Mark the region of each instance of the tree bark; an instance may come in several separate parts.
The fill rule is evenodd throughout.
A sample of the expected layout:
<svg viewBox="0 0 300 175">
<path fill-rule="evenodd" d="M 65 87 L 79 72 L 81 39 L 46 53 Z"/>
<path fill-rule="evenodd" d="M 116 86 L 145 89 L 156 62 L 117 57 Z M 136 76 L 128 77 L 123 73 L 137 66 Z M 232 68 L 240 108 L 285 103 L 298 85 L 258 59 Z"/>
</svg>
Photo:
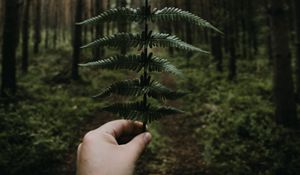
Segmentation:
<svg viewBox="0 0 300 175">
<path fill-rule="evenodd" d="M 185 25 L 186 27 L 186 42 L 190 44 L 193 44 L 192 33 L 192 28 L 191 24 L 187 22 Z M 191 11 L 192 7 L 192 5 L 191 0 L 185 0 L 185 4 L 186 8 L 187 11 Z M 190 60 L 193 54 L 192 52 L 187 52 L 186 57 L 187 57 L 186 60 L 187 60 L 186 64 L 189 68 L 190 64 Z"/>
<path fill-rule="evenodd" d="M 49 47 L 49 21 L 50 19 L 49 8 L 51 4 L 50 1 L 48 1 L 46 2 L 45 11 L 45 49 L 47 50 Z"/>
<path fill-rule="evenodd" d="M 235 2 L 236 1 L 232 1 L 230 4 L 229 9 L 229 25 L 227 26 L 228 28 L 228 34 L 229 54 L 230 55 L 229 58 L 228 66 L 229 70 L 228 79 L 231 81 L 235 80 L 237 75 L 237 71 L 236 62 L 237 58 L 236 51 L 236 27 L 235 23 L 236 23 L 235 13 L 234 13 L 236 9 Z"/>
<path fill-rule="evenodd" d="M 2 63 L 2 77 L 1 96 L 3 97 L 7 97 L 11 95 L 15 96 L 17 88 L 16 81 L 16 51 L 18 40 L 18 13 L 19 7 L 18 0 L 5 0 L 5 15 L 4 24 L 3 35 L 2 56 L 3 56 Z"/>
<path fill-rule="evenodd" d="M 281 124 L 287 127 L 297 127 L 297 118 L 296 107 L 292 74 L 291 59 L 291 55 L 289 47 L 289 43 L 288 28 L 285 24 L 287 23 L 287 16 L 286 12 L 284 8 L 284 0 L 271 0 L 271 24 L 272 38 L 274 58 L 274 86 L 275 112 L 275 118 L 278 124 Z"/>
<path fill-rule="evenodd" d="M 39 47 L 41 40 L 41 0 L 36 0 L 35 7 L 35 12 L 34 29 L 34 54 L 38 54 L 39 52 Z"/>
<path fill-rule="evenodd" d="M 71 75 L 73 80 L 79 80 L 79 74 L 78 65 L 80 57 L 80 51 L 82 36 L 82 29 L 80 25 L 76 25 L 74 26 L 73 41 L 73 56 L 72 69 L 72 73 Z M 77 0 L 76 3 L 75 20 L 76 22 L 80 22 L 82 19 L 82 0 Z"/>
<path fill-rule="evenodd" d="M 119 22 L 118 25 L 118 32 L 127 32 L 127 22 L 125 21 L 121 21 L 123 22 Z M 118 2 L 118 7 L 126 7 L 127 5 L 127 1 L 125 0 L 117 0 Z M 124 55 L 127 53 L 127 49 L 129 48 L 125 47 L 122 47 L 121 50 L 121 54 Z"/>
<path fill-rule="evenodd" d="M 297 98 L 297 102 L 300 103 L 300 1 L 298 0 L 294 0 L 295 14 L 296 32 L 296 86 Z"/>
<path fill-rule="evenodd" d="M 31 0 L 26 0 L 25 3 L 24 14 L 23 18 L 22 35 L 22 71 L 23 73 L 27 73 L 28 69 L 28 65 L 29 49 L 29 31 L 30 27 L 29 25 L 30 17 L 29 12 L 30 8 Z"/>
<path fill-rule="evenodd" d="M 99 23 L 97 23 L 97 25 L 95 27 L 95 39 L 98 39 L 103 36 L 103 24 Z M 95 16 L 96 16 L 103 12 L 103 1 L 101 0 L 96 0 L 95 3 Z M 103 56 L 104 50 L 103 48 L 99 47 L 98 47 L 94 49 L 94 59 L 96 60 L 100 59 L 100 56 Z"/>
</svg>

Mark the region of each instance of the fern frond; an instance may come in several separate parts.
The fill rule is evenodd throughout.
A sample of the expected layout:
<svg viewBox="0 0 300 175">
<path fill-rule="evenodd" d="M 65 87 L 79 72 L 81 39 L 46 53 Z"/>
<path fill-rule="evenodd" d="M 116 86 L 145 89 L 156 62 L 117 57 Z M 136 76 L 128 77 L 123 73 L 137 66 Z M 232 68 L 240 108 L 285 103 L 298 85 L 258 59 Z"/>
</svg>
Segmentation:
<svg viewBox="0 0 300 175">
<path fill-rule="evenodd" d="M 130 33 L 119 33 L 113 35 L 104 37 L 97 40 L 86 45 L 81 47 L 82 49 L 85 48 L 93 47 L 101 45 L 102 46 L 106 46 L 116 48 L 121 48 L 125 46 L 134 47 L 138 47 L 138 46 L 142 47 L 143 45 L 143 38 L 138 34 L 135 35 Z"/>
<path fill-rule="evenodd" d="M 195 25 L 212 29 L 217 32 L 222 33 L 220 30 L 215 27 L 205 20 L 196 15 L 178 8 L 172 7 L 166 7 L 158 11 L 156 8 L 152 14 L 150 18 L 153 22 L 159 21 L 164 22 L 188 22 Z"/>
<path fill-rule="evenodd" d="M 149 123 L 155 120 L 171 115 L 175 115 L 184 113 L 184 112 L 178 109 L 171 107 L 153 107 L 147 106 L 147 109 L 144 109 L 144 106 L 142 102 L 137 102 L 135 103 L 131 103 L 123 104 L 119 103 L 103 108 L 104 111 L 110 112 L 118 115 L 126 119 L 143 121 L 144 122 Z"/>
<path fill-rule="evenodd" d="M 144 94 L 148 94 L 149 96 L 159 100 L 169 99 L 170 100 L 174 100 L 186 95 L 186 93 L 173 91 L 164 86 L 157 82 L 151 82 L 149 86 L 142 86 L 139 80 L 126 80 L 124 81 L 116 82 L 104 90 L 99 94 L 93 97 L 96 98 L 104 98 L 109 96 L 113 94 L 125 96 L 140 96 Z"/>
<path fill-rule="evenodd" d="M 155 82 L 152 82 L 150 86 L 145 88 L 148 91 L 146 91 L 149 96 L 156 99 L 163 100 L 167 99 L 170 100 L 175 100 L 182 97 L 186 95 L 186 93 L 182 92 L 173 91 L 163 85 L 158 82 L 154 81 Z"/>
<path fill-rule="evenodd" d="M 143 68 L 143 64 L 142 62 L 143 60 L 141 56 L 139 55 L 131 55 L 127 56 L 121 55 L 116 55 L 118 56 L 113 56 L 108 58 L 97 61 L 91 62 L 84 64 L 78 64 L 81 66 L 85 67 L 94 66 L 98 67 L 102 69 L 116 70 L 117 69 L 125 69 L 135 71 L 139 71 Z"/>
<path fill-rule="evenodd" d="M 152 56 L 152 54 L 148 62 L 148 70 L 151 72 L 166 72 L 171 73 L 175 75 L 182 76 L 182 72 L 178 69 L 166 59 L 161 58 L 156 56 Z"/>
<path fill-rule="evenodd" d="M 120 33 L 114 35 L 108 36 L 101 38 L 82 47 L 80 48 L 84 48 L 95 47 L 100 45 L 102 46 L 106 46 L 116 48 L 121 48 L 125 46 L 142 48 L 143 47 L 145 42 L 144 43 L 143 33 L 142 35 L 138 34 L 124 33 Z M 178 37 L 169 34 L 159 33 L 152 33 L 148 42 L 149 47 L 173 47 L 189 51 L 196 51 L 204 53 L 208 53 L 208 52 L 180 40 Z"/>
<path fill-rule="evenodd" d="M 86 20 L 81 22 L 77 23 L 77 25 L 81 25 L 92 24 L 99 22 L 103 22 L 120 21 L 134 21 L 138 22 L 143 20 L 143 17 L 140 9 L 135 9 L 126 7 L 122 7 L 120 8 L 116 8 L 108 10 L 97 16 Z"/>
<path fill-rule="evenodd" d="M 118 56 L 113 56 L 102 60 L 91 62 L 84 64 L 80 64 L 78 65 L 86 67 L 91 66 L 96 66 L 102 69 L 108 69 L 112 70 L 121 69 L 125 69 L 139 72 L 144 66 L 151 72 L 166 72 L 181 76 L 182 74 L 180 70 L 179 70 L 167 60 L 154 56 L 150 56 L 146 63 L 144 61 L 142 56 L 140 55 L 131 55 L 127 56 L 121 55 L 116 55 Z"/>
<path fill-rule="evenodd" d="M 168 34 L 160 33 L 153 33 L 150 40 L 149 45 L 151 48 L 154 47 L 173 47 L 181 49 L 188 51 L 196 51 L 208 54 L 209 52 L 206 51 L 189 44 L 181 40 L 176 36 Z"/>
</svg>

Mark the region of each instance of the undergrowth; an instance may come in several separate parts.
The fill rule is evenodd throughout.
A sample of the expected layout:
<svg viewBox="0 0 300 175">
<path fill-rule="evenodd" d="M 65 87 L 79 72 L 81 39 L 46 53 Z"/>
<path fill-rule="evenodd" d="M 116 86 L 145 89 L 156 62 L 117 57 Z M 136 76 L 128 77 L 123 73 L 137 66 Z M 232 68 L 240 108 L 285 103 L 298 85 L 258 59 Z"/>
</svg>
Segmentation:
<svg viewBox="0 0 300 175">
<path fill-rule="evenodd" d="M 226 73 L 220 74 L 216 73 L 213 61 L 205 57 L 195 56 L 191 61 L 191 67 L 187 69 L 182 57 L 174 57 L 171 62 L 183 69 L 185 76 L 176 83 L 168 76 L 159 74 L 155 75 L 172 88 L 180 88 L 189 90 L 189 95 L 183 98 L 184 103 L 179 103 L 184 110 L 189 112 L 186 117 L 191 116 L 192 123 L 199 123 L 199 126 L 192 125 L 195 133 L 191 133 L 200 149 L 203 159 L 208 167 L 205 167 L 210 174 L 246 175 L 257 174 L 265 175 L 282 174 L 297 174 L 299 170 L 300 155 L 299 144 L 299 133 L 295 133 L 276 125 L 273 120 L 272 72 L 264 58 L 253 60 L 239 60 L 238 65 L 238 79 L 234 82 L 227 82 Z M 80 130 L 94 118 L 100 108 L 110 102 L 93 100 L 87 96 L 97 92 L 107 84 L 126 78 L 135 76 L 126 72 L 97 71 L 81 70 L 81 79 L 78 83 L 69 80 L 68 66 L 70 62 L 70 57 L 66 51 L 58 51 L 40 55 L 32 60 L 28 75 L 19 75 L 19 85 L 18 102 L 7 106 L 0 105 L 0 174 L 65 174 L 66 168 L 65 164 L 70 153 L 75 153 L 79 140 Z M 157 128 L 161 127 L 159 122 L 149 126 L 154 136 L 153 142 L 149 149 L 153 152 L 163 153 L 168 147 L 166 138 L 159 133 Z M 152 167 L 150 161 L 148 167 Z"/>
</svg>

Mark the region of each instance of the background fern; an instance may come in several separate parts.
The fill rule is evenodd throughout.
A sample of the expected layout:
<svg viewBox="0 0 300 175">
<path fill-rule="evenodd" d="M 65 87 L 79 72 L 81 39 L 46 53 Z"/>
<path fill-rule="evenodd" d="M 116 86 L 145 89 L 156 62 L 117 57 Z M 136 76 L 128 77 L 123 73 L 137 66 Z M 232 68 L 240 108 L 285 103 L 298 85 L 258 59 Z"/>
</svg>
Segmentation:
<svg viewBox="0 0 300 175">
<path fill-rule="evenodd" d="M 120 81 L 111 85 L 93 98 L 105 98 L 114 95 L 126 96 L 141 97 L 142 101 L 130 103 L 118 103 L 104 108 L 103 110 L 117 114 L 124 118 L 132 120 L 138 120 L 143 122 L 145 127 L 147 123 L 169 115 L 173 115 L 183 113 L 181 110 L 171 107 L 166 106 L 162 107 L 156 107 L 148 101 L 149 96 L 159 101 L 164 100 L 175 100 L 185 95 L 187 93 L 173 91 L 156 81 L 152 80 L 150 72 L 167 72 L 176 75 L 181 75 L 180 71 L 166 59 L 161 58 L 153 55 L 153 53 L 149 53 L 148 48 L 159 47 L 172 47 L 187 51 L 193 51 L 207 53 L 208 52 L 187 43 L 181 40 L 176 36 L 164 33 L 155 33 L 148 29 L 148 22 L 176 22 L 180 21 L 192 23 L 197 26 L 206 27 L 221 33 L 219 30 L 205 20 L 193 14 L 174 7 L 167 7 L 160 10 L 156 9 L 152 10 L 148 4 L 148 0 L 145 0 L 145 6 L 136 9 L 130 8 L 117 8 L 109 10 L 97 16 L 77 24 L 82 25 L 123 20 L 141 23 L 144 25 L 144 30 L 140 34 L 124 33 L 120 33 L 109 36 L 105 36 L 83 46 L 82 48 L 104 47 L 105 46 L 114 48 L 131 47 L 136 48 L 142 53 L 139 55 L 118 55 L 83 64 L 80 66 L 94 66 L 103 69 L 109 69 L 113 70 L 124 69 L 135 71 L 141 74 L 139 79 Z"/>
</svg>

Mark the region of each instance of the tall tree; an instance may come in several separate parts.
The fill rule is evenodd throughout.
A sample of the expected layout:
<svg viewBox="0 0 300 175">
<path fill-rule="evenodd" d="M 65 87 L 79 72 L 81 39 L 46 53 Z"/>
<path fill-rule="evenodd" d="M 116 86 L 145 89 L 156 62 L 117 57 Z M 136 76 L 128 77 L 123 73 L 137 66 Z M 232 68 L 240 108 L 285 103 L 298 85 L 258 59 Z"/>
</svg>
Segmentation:
<svg viewBox="0 0 300 175">
<path fill-rule="evenodd" d="M 192 28 L 191 24 L 187 23 L 184 25 L 186 26 L 185 30 L 186 34 L 186 39 L 187 43 L 192 44 L 193 44 L 192 32 Z M 192 0 L 185 0 L 185 4 L 186 8 L 187 11 L 191 11 L 192 9 Z M 187 58 L 186 57 L 187 63 L 186 61 L 187 66 L 190 66 L 190 60 L 193 54 L 192 52 L 187 52 L 186 56 Z M 172 52 L 173 51 L 169 52 L 172 53 Z"/>
<path fill-rule="evenodd" d="M 124 20 L 118 23 L 118 32 L 122 32 L 120 33 L 125 32 L 123 33 L 127 32 L 127 22 Z M 120 7 L 126 7 L 127 5 L 127 1 L 125 0 L 117 0 L 117 6 Z M 124 46 L 124 47 L 121 48 L 121 54 L 124 55 L 128 52 L 127 51 L 128 48 Z"/>
<path fill-rule="evenodd" d="M 216 63 L 216 70 L 219 72 L 223 72 L 223 57 L 222 42 L 222 38 L 220 34 L 215 32 L 212 32 L 211 35 L 211 51 L 214 58 L 214 60 Z M 220 0 L 212 0 L 211 3 L 210 10 L 211 16 L 211 20 L 215 22 L 216 24 L 220 22 L 223 15 L 222 14 L 223 10 L 221 8 L 220 4 Z"/>
<path fill-rule="evenodd" d="M 16 82 L 16 51 L 18 40 L 18 13 L 19 7 L 18 0 L 5 0 L 5 15 L 4 24 L 3 35 L 2 56 L 3 56 L 2 63 L 2 78 L 1 95 L 2 97 L 6 97 L 10 95 L 15 95 L 17 87 Z"/>
<path fill-rule="evenodd" d="M 49 47 L 49 23 L 50 17 L 49 10 L 50 12 L 49 7 L 51 6 L 51 2 L 50 0 L 46 2 L 45 1 L 44 9 L 44 13 L 45 13 L 44 17 L 45 21 L 45 49 L 47 50 Z"/>
<path fill-rule="evenodd" d="M 227 28 L 228 32 L 229 52 L 229 60 L 228 65 L 229 71 L 228 78 L 231 82 L 232 81 L 236 78 L 237 74 L 237 68 L 236 63 L 237 59 L 236 48 L 236 32 L 237 34 L 236 27 L 237 29 L 236 20 L 236 13 L 235 15 L 236 9 L 236 4 L 235 0 L 231 0 L 229 3 L 228 9 L 229 11 L 229 25 L 227 25 L 228 29 Z"/>
<path fill-rule="evenodd" d="M 79 73 L 78 66 L 80 55 L 80 51 L 82 36 L 82 29 L 80 25 L 76 25 L 74 26 L 73 41 L 73 52 L 72 69 L 72 73 L 71 75 L 73 80 L 78 80 L 79 78 Z M 82 19 L 83 1 L 81 0 L 77 0 L 76 2 L 75 19 L 76 22 L 80 22 Z"/>
<path fill-rule="evenodd" d="M 26 73 L 28 69 L 28 64 L 29 50 L 29 30 L 30 26 L 29 25 L 30 17 L 29 13 L 31 0 L 26 0 L 25 3 L 24 13 L 23 18 L 22 35 L 22 72 L 25 73 Z"/>
<path fill-rule="evenodd" d="M 298 0 L 294 0 L 295 15 L 296 29 L 296 52 L 297 50 L 296 57 L 296 83 L 297 101 L 300 102 L 300 1 Z"/>
<path fill-rule="evenodd" d="M 39 47 L 41 40 L 41 0 L 36 0 L 35 5 L 35 13 L 34 18 L 35 16 L 34 23 L 34 52 L 35 54 L 39 53 Z"/>
<path fill-rule="evenodd" d="M 289 47 L 289 37 L 288 33 L 289 31 L 287 25 L 285 25 L 287 22 L 287 14 L 285 10 L 285 0 L 271 0 L 271 8 L 270 12 L 271 18 L 271 23 L 272 39 L 274 58 L 274 96 L 276 109 L 275 110 L 275 118 L 278 123 L 288 127 L 298 126 L 297 125 L 296 105 L 295 100 L 293 83 L 292 74 L 291 59 L 291 55 Z"/>
<path fill-rule="evenodd" d="M 95 16 L 96 16 L 102 13 L 104 9 L 103 5 L 103 1 L 101 0 L 96 0 L 94 1 L 95 5 Z M 103 26 L 104 28 L 103 24 L 99 23 L 95 26 L 95 39 L 97 39 L 103 36 Z M 103 49 L 99 47 L 100 48 L 95 48 L 94 53 L 94 59 L 99 59 L 101 54 L 102 57 L 103 55 L 104 50 Z"/>
</svg>

